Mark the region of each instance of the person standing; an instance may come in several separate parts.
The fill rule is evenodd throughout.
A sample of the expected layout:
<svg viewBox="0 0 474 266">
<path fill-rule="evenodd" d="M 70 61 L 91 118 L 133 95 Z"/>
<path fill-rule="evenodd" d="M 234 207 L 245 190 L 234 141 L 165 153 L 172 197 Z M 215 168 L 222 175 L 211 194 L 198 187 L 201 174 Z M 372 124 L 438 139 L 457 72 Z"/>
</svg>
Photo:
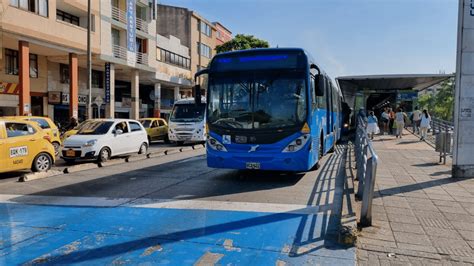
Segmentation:
<svg viewBox="0 0 474 266">
<path fill-rule="evenodd" d="M 420 111 L 418 105 L 413 112 L 413 132 L 416 134 L 420 134 L 420 128 L 419 130 L 421 119 L 421 114 L 422 112 Z"/>
<path fill-rule="evenodd" d="M 367 133 L 372 140 L 374 139 L 374 134 L 378 134 L 380 131 L 378 125 L 378 120 L 374 113 L 374 111 L 370 111 L 369 114 L 367 122 Z"/>
<path fill-rule="evenodd" d="M 430 127 L 431 119 L 431 118 L 427 110 L 425 109 L 422 114 L 421 116 L 420 127 L 420 133 L 421 137 L 420 140 L 423 141 L 427 136 L 427 132 Z"/>
<path fill-rule="evenodd" d="M 385 106 L 384 110 L 381 115 L 381 119 L 383 124 L 383 134 L 387 133 L 388 135 L 389 129 L 389 122 L 390 118 L 388 108 L 386 107 Z"/>
<path fill-rule="evenodd" d="M 389 130 L 390 134 L 394 134 L 393 129 L 394 128 L 395 114 L 392 109 L 393 108 L 389 108 L 389 112 L 388 110 L 389 116 Z"/>
<path fill-rule="evenodd" d="M 397 112 L 395 115 L 395 120 L 397 132 L 396 133 L 396 137 L 398 138 L 402 138 L 403 134 L 403 130 L 405 125 L 405 116 L 402 108 L 398 108 Z"/>
</svg>

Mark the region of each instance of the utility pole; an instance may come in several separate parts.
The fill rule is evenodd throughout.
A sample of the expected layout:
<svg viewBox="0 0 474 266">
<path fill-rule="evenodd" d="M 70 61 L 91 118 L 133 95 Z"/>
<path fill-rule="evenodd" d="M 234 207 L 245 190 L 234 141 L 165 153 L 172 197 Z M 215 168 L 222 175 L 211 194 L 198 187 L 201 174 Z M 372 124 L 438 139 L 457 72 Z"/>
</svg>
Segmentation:
<svg viewBox="0 0 474 266">
<path fill-rule="evenodd" d="M 91 0 L 88 0 L 87 5 L 88 3 L 88 7 L 87 14 L 88 12 L 87 35 L 87 88 L 89 93 L 88 102 L 88 116 L 87 114 L 88 119 L 92 119 L 93 118 L 92 113 L 92 87 L 91 74 L 92 70 L 91 61 L 92 61 L 91 54 Z"/>
</svg>

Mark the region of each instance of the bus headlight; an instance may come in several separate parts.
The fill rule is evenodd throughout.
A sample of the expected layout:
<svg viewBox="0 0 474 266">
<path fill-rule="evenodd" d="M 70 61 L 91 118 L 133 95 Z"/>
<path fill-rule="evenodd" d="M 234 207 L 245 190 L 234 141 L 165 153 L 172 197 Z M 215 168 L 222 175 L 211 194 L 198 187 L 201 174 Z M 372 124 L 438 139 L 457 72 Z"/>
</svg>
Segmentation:
<svg viewBox="0 0 474 266">
<path fill-rule="evenodd" d="M 285 148 L 282 152 L 296 152 L 302 149 L 305 145 L 310 139 L 310 135 L 308 134 L 304 134 L 293 141 L 289 144 Z"/>
<path fill-rule="evenodd" d="M 208 147 L 209 147 L 214 150 L 219 151 L 227 152 L 227 151 L 224 145 L 219 142 L 219 141 L 212 137 L 208 136 L 208 140 L 207 141 Z"/>
</svg>

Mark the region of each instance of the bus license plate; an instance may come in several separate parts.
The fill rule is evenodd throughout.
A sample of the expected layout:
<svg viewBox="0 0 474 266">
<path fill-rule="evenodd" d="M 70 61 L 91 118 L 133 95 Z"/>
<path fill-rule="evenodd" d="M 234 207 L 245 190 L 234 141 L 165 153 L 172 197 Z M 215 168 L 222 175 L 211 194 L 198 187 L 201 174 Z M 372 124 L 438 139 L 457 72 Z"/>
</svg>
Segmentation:
<svg viewBox="0 0 474 266">
<path fill-rule="evenodd" d="M 247 162 L 246 164 L 246 168 L 249 169 L 260 169 L 260 163 L 258 162 Z"/>
</svg>

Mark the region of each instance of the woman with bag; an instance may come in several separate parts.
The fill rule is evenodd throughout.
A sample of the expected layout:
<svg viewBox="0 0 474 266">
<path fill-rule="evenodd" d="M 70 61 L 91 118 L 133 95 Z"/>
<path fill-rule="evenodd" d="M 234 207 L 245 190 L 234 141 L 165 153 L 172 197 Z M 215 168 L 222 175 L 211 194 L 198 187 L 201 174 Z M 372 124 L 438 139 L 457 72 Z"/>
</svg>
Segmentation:
<svg viewBox="0 0 474 266">
<path fill-rule="evenodd" d="M 380 130 L 378 126 L 378 120 L 374 113 L 374 111 L 370 111 L 369 113 L 367 127 L 367 133 L 372 140 L 374 139 L 374 134 L 378 134 L 380 131 Z"/>
<path fill-rule="evenodd" d="M 421 136 L 420 140 L 422 141 L 426 139 L 428 129 L 430 128 L 431 118 L 427 110 L 425 109 L 422 114 L 421 117 L 420 128 Z"/>
</svg>

